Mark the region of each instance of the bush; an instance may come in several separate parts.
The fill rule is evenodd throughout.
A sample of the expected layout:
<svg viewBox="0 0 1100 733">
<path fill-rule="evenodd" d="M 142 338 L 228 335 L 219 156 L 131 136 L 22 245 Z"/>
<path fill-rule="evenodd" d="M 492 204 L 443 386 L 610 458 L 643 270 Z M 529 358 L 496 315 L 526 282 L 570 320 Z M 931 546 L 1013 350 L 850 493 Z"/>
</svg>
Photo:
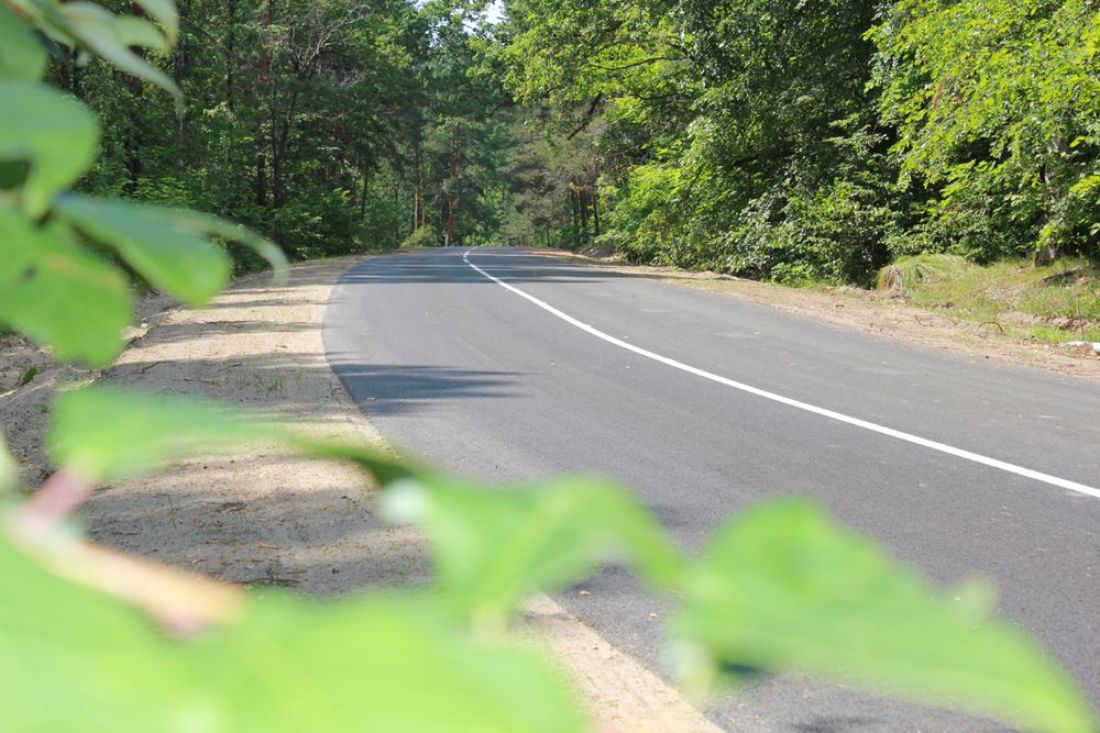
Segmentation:
<svg viewBox="0 0 1100 733">
<path fill-rule="evenodd" d="M 442 242 L 440 237 L 430 225 L 425 224 L 415 229 L 401 244 L 401 248 L 407 248 L 430 247 L 441 246 Z"/>
<path fill-rule="evenodd" d="M 900 258 L 891 265 L 883 268 L 879 271 L 877 286 L 879 290 L 901 294 L 919 284 L 935 282 L 959 277 L 974 267 L 968 260 L 958 255 L 944 254 L 926 254 Z"/>
</svg>

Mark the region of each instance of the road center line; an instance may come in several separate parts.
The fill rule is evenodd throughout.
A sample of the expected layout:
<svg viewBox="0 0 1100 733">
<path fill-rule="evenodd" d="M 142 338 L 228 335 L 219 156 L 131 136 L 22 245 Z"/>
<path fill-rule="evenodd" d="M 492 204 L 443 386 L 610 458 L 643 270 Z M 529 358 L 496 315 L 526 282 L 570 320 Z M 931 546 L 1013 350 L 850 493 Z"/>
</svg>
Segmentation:
<svg viewBox="0 0 1100 733">
<path fill-rule="evenodd" d="M 1100 489 L 1037 471 L 911 434 L 787 397 L 724 377 L 642 348 L 612 336 L 581 321 L 493 275 L 470 261 L 468 249 L 463 255 L 463 261 L 482 276 L 569 324 L 606 342 L 654 361 L 719 384 L 800 410 L 989 467 L 1095 498 L 1100 498 Z"/>
</svg>

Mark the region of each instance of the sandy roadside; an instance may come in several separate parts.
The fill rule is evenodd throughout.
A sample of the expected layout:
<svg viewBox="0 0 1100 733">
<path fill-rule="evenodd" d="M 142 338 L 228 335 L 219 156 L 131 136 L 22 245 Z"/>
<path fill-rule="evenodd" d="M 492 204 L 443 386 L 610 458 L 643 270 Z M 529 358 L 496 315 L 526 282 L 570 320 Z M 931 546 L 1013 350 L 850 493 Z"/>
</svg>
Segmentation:
<svg viewBox="0 0 1100 733">
<path fill-rule="evenodd" d="M 848 287 L 823 290 L 793 288 L 707 272 L 693 272 L 670 267 L 633 265 L 611 258 L 598 258 L 564 251 L 532 249 L 532 253 L 550 255 L 573 260 L 615 272 L 657 279 L 762 304 L 844 328 L 871 334 L 914 346 L 943 351 L 966 358 L 1032 366 L 1054 372 L 1100 381 L 1100 359 L 1089 349 L 1077 349 L 1015 339 L 1003 333 L 994 322 L 982 324 L 952 318 L 944 314 L 910 305 L 902 300 L 884 298 L 873 292 Z"/>
<path fill-rule="evenodd" d="M 157 477 L 100 488 L 80 512 L 91 539 L 111 547 L 233 582 L 291 587 L 311 595 L 330 596 L 369 586 L 425 583 L 431 573 L 424 545 L 413 529 L 386 527 L 377 516 L 371 490 L 357 470 L 328 462 L 284 455 L 262 446 L 246 455 L 182 461 Z M 347 395 L 325 359 L 320 327 L 331 288 L 356 257 L 295 264 L 285 285 L 271 285 L 269 274 L 243 278 L 203 309 L 165 308 L 163 300 L 145 299 L 141 325 L 116 365 L 100 374 L 50 366 L 46 354 L 14 338 L 1 345 L 0 417 L 27 482 L 34 486 L 49 472 L 40 447 L 50 399 L 63 382 L 96 380 L 129 388 L 202 395 L 287 421 L 307 432 L 387 449 L 384 442 Z M 615 649 L 548 598 L 535 598 L 526 611 L 529 634 L 546 646 L 568 672 L 601 731 L 714 731 L 718 730 L 657 677 Z M 41 371 L 26 385 L 17 384 L 30 366 Z"/>
</svg>

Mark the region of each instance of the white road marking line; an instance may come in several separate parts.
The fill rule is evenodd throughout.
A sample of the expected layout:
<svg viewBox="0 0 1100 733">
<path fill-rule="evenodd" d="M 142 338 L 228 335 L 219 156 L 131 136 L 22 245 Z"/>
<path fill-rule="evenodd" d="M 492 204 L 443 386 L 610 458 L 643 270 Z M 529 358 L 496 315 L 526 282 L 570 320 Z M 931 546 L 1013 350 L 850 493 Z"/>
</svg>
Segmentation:
<svg viewBox="0 0 1100 733">
<path fill-rule="evenodd" d="M 722 385 L 813 414 L 989 467 L 1095 498 L 1100 498 L 1100 489 L 958 448 L 784 396 L 727 378 L 650 351 L 612 336 L 567 314 L 551 305 L 496 277 L 470 261 L 468 249 L 463 255 L 463 261 L 482 276 L 525 299 L 565 322 L 606 342 L 649 359 Z"/>
</svg>

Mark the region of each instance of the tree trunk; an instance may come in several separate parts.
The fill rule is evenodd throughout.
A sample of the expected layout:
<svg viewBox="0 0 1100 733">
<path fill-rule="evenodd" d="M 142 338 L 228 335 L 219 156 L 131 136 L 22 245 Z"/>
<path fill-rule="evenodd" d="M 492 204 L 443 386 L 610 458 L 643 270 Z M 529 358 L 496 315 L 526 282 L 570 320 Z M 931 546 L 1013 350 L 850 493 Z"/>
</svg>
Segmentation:
<svg viewBox="0 0 1100 733">
<path fill-rule="evenodd" d="M 80 52 L 74 49 L 67 49 L 66 52 L 64 68 L 68 71 L 68 87 L 70 92 L 79 99 L 84 99 L 82 80 L 83 76 L 83 68 L 79 62 Z"/>
<path fill-rule="evenodd" d="M 599 237 L 601 233 L 600 217 L 599 212 L 598 194 L 594 189 L 591 197 L 592 205 L 592 212 L 594 227 L 595 237 Z"/>
<path fill-rule="evenodd" d="M 423 205 L 423 198 L 422 189 L 423 181 L 421 147 L 418 139 L 414 146 L 414 162 L 413 183 L 414 195 L 412 225 L 413 231 L 420 227 L 424 226 L 426 218 Z"/>
<path fill-rule="evenodd" d="M 1052 140 L 1048 148 L 1048 161 L 1043 165 L 1041 176 L 1043 183 L 1044 219 L 1044 228 L 1034 260 L 1035 266 L 1046 266 L 1054 263 L 1060 257 L 1058 233 L 1051 234 L 1048 230 L 1056 216 L 1065 194 L 1060 185 L 1063 176 L 1061 175 L 1068 149 L 1065 139 L 1059 136 Z"/>
<path fill-rule="evenodd" d="M 227 29 L 227 36 L 225 48 L 225 93 L 228 111 L 233 112 L 235 105 L 235 93 L 234 74 L 236 59 L 236 32 L 237 0 L 228 0 L 227 12 L 228 16 Z"/>
<path fill-rule="evenodd" d="M 190 72 L 191 58 L 189 39 L 186 33 L 180 33 L 172 58 L 172 65 L 174 80 L 179 89 L 183 89 L 184 81 Z M 184 109 L 182 105 L 176 105 L 175 112 L 175 121 L 177 144 L 181 145 L 184 131 Z M 186 21 L 189 15 L 189 4 L 185 0 L 181 0 L 177 3 L 177 7 L 181 22 Z"/>
<path fill-rule="evenodd" d="M 360 168 L 363 173 L 363 188 L 362 193 L 359 198 L 359 218 L 360 222 L 366 222 L 366 201 L 367 197 L 371 192 L 371 169 L 363 159 L 365 156 L 360 155 Z"/>
<path fill-rule="evenodd" d="M 454 191 L 454 187 L 458 176 L 458 145 L 456 128 L 452 123 L 450 139 L 450 170 L 449 185 L 447 189 L 447 213 L 445 237 L 445 245 L 451 247 L 454 243 L 454 234 L 456 222 L 456 212 L 457 198 Z"/>
<path fill-rule="evenodd" d="M 576 247 L 579 245 L 580 229 L 580 210 L 578 193 L 575 186 L 571 183 L 569 187 L 569 198 L 571 221 L 572 237 L 571 246 Z"/>
<path fill-rule="evenodd" d="M 580 187 L 578 193 L 579 205 L 581 224 L 581 243 L 583 247 L 589 240 L 589 225 L 588 204 L 587 189 Z"/>
<path fill-rule="evenodd" d="M 272 201 L 274 208 L 279 209 L 286 204 L 285 181 L 285 145 L 277 141 L 273 141 L 272 147 L 271 166 Z"/>
<path fill-rule="evenodd" d="M 265 0 L 260 22 L 261 30 L 258 75 L 259 86 L 258 91 L 258 98 L 270 105 L 269 90 L 271 83 L 271 56 L 266 33 L 272 22 L 274 11 L 274 0 Z M 262 111 L 256 118 L 256 174 L 255 183 L 256 203 L 265 208 L 268 204 L 268 191 L 266 155 L 269 143 L 264 127 Z"/>
<path fill-rule="evenodd" d="M 131 115 L 125 142 L 126 154 L 126 167 L 128 174 L 128 180 L 126 188 L 127 193 L 132 195 L 136 191 L 137 185 L 144 171 L 144 164 L 141 156 L 144 143 L 144 134 L 141 115 Z M 126 82 L 132 101 L 132 107 L 136 109 L 143 106 L 142 101 L 144 89 L 144 84 L 140 79 L 134 76 L 126 75 Z M 144 12 L 141 6 L 136 3 L 131 3 L 131 12 L 138 17 L 144 17 Z M 134 46 L 129 49 L 143 60 L 146 56 L 145 48 Z"/>
</svg>

